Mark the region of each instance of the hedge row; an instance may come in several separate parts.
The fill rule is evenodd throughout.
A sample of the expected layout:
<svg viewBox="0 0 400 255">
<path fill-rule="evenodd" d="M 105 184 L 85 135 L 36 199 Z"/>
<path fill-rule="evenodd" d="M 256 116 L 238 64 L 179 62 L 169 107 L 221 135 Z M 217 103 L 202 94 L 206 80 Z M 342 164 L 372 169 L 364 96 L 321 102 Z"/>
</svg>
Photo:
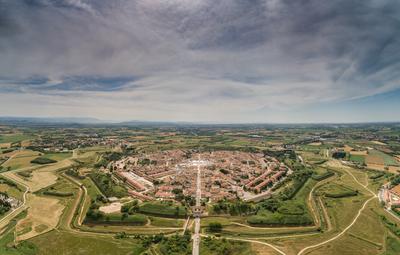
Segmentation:
<svg viewBox="0 0 400 255">
<path fill-rule="evenodd" d="M 43 194 L 46 195 L 50 195 L 54 196 L 65 197 L 71 196 L 74 194 L 71 192 L 67 192 L 51 191 L 44 191 Z"/>
<path fill-rule="evenodd" d="M 187 213 L 185 207 L 178 205 L 173 205 L 175 204 L 170 205 L 166 203 L 158 202 L 146 202 L 148 203 L 143 203 L 139 208 L 139 212 L 146 214 L 157 216 L 172 217 L 186 217 Z"/>
<path fill-rule="evenodd" d="M 121 225 L 145 225 L 148 221 L 147 217 L 145 215 L 137 214 L 132 215 L 124 214 L 119 213 L 105 214 L 97 210 L 92 210 L 93 212 L 88 214 L 85 220 L 85 223 L 90 224 L 100 224 Z M 94 218 L 90 216 L 96 214 Z"/>
<path fill-rule="evenodd" d="M 30 163 L 41 164 L 45 164 L 56 163 L 57 161 L 55 160 L 43 157 L 39 157 L 31 161 L 30 162 Z"/>
<path fill-rule="evenodd" d="M 252 225 L 278 226 L 286 225 L 297 226 L 311 225 L 313 222 L 311 218 L 306 214 L 300 215 L 285 215 L 278 213 L 272 213 L 274 214 L 262 215 L 257 215 L 251 216 L 247 218 L 247 222 Z"/>
<path fill-rule="evenodd" d="M 369 177 L 369 178 L 373 180 L 376 179 L 377 179 L 385 175 L 385 173 L 381 172 L 379 173 L 377 173 Z"/>
<path fill-rule="evenodd" d="M 356 191 L 344 191 L 346 192 L 338 193 L 325 193 L 325 197 L 336 198 L 342 198 L 346 197 L 357 196 L 358 194 L 358 192 Z"/>
<path fill-rule="evenodd" d="M 330 177 L 334 175 L 334 172 L 330 171 L 328 171 L 324 173 L 319 175 L 312 175 L 311 178 L 317 181 L 321 181 Z"/>
</svg>

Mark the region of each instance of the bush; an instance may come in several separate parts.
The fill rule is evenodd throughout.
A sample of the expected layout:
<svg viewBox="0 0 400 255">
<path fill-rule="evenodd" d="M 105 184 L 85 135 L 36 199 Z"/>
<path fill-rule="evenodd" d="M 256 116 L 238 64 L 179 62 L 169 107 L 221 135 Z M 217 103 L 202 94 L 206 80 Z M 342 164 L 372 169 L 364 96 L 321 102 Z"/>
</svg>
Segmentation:
<svg viewBox="0 0 400 255">
<path fill-rule="evenodd" d="M 220 169 L 219 171 L 224 174 L 225 174 L 225 175 L 229 173 L 229 171 L 225 169 Z"/>
<path fill-rule="evenodd" d="M 68 197 L 73 195 L 73 193 L 71 192 L 67 192 L 51 191 L 44 191 L 43 193 L 44 195 L 48 195 L 62 197 Z"/>
<path fill-rule="evenodd" d="M 55 160 L 43 157 L 39 157 L 31 161 L 30 162 L 30 163 L 39 164 L 47 164 L 56 163 L 57 161 Z"/>
<path fill-rule="evenodd" d="M 346 157 L 346 152 L 342 151 L 337 151 L 332 153 L 332 157 L 338 159 L 342 159 Z"/>
<path fill-rule="evenodd" d="M 221 200 L 212 206 L 213 212 L 216 214 L 220 214 L 241 215 L 247 215 L 253 213 L 254 213 L 255 209 L 253 205 L 249 203 L 247 203 L 243 201 L 236 201 L 228 202 L 230 201 Z"/>
<path fill-rule="evenodd" d="M 334 175 L 334 172 L 330 171 L 328 171 L 322 174 L 318 175 L 313 174 L 311 177 L 313 179 L 317 181 L 321 181 L 330 177 Z"/>
<path fill-rule="evenodd" d="M 137 226 L 141 225 L 145 225 L 148 221 L 146 216 L 140 214 L 130 215 L 129 215 L 125 213 L 117 213 L 105 214 L 97 209 L 89 209 L 85 219 L 86 223 L 94 224 L 127 225 L 133 225 Z"/>
<path fill-rule="evenodd" d="M 4 197 L 6 199 L 0 199 L 0 215 L 2 215 L 7 212 L 11 209 L 11 204 L 8 202 L 4 200 L 7 199 L 9 197 L 7 193 L 5 192 L 0 192 L 0 197 Z"/>
<path fill-rule="evenodd" d="M 309 214 L 297 215 L 285 215 L 278 213 L 269 213 L 271 214 L 261 215 L 257 215 L 251 216 L 247 218 L 247 222 L 252 225 L 257 225 L 278 226 L 284 225 L 299 226 L 309 225 L 313 224 L 313 223 L 312 219 L 307 215 Z"/>
<path fill-rule="evenodd" d="M 17 172 L 17 174 L 23 177 L 28 178 L 32 176 L 32 171 L 20 171 L 22 172 Z"/>
<path fill-rule="evenodd" d="M 294 202 L 290 201 L 283 204 L 279 207 L 277 211 L 282 214 L 289 215 L 301 215 L 305 213 L 305 210 L 304 205 Z"/>
<path fill-rule="evenodd" d="M 211 222 L 210 224 L 209 222 L 208 229 L 211 232 L 220 232 L 222 231 L 222 227 L 221 223 L 217 222 Z"/>
<path fill-rule="evenodd" d="M 11 149 L 6 149 L 1 152 L 4 154 L 11 152 L 15 150 L 14 148 L 9 148 Z"/>
<path fill-rule="evenodd" d="M 85 176 L 80 175 L 78 170 L 76 169 L 69 169 L 65 171 L 66 174 L 72 177 L 79 179 L 85 179 Z"/>
<path fill-rule="evenodd" d="M 337 193 L 327 193 L 326 191 L 325 196 L 325 197 L 334 198 L 342 198 L 346 197 L 357 196 L 358 194 L 358 192 L 356 191 L 343 191 L 345 192 Z"/>
<path fill-rule="evenodd" d="M 137 200 L 133 200 L 133 201 L 122 205 L 121 209 L 121 213 L 125 213 L 132 214 L 139 211 L 139 207 L 138 202 Z"/>
<path fill-rule="evenodd" d="M 191 238 L 190 234 L 186 233 L 183 235 L 176 235 L 178 234 L 168 237 L 164 237 L 164 239 L 160 242 L 159 247 L 161 254 L 177 255 L 180 254 L 191 254 L 191 248 L 190 244 L 191 242 Z"/>
<path fill-rule="evenodd" d="M 4 178 L 0 176 L 0 184 L 6 184 L 13 187 L 18 188 L 16 189 L 21 190 L 17 185 L 17 184 L 11 181 L 8 181 L 10 180 Z"/>
<path fill-rule="evenodd" d="M 342 185 L 333 185 L 331 189 L 324 192 L 325 197 L 334 198 L 342 198 L 347 197 L 356 196 L 358 195 L 358 191 L 356 190 L 354 190 L 346 186 Z"/>
</svg>

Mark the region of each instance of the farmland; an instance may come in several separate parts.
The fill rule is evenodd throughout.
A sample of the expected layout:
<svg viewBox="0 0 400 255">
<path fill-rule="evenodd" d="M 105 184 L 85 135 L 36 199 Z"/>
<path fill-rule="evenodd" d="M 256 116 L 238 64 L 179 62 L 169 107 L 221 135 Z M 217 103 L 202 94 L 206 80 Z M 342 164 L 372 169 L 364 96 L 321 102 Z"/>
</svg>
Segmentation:
<svg viewBox="0 0 400 255">
<path fill-rule="evenodd" d="M 371 143 L 351 138 L 352 131 L 343 132 L 342 142 L 327 140 L 309 141 L 310 134 L 321 132 L 310 129 L 282 130 L 250 129 L 193 129 L 187 130 L 127 129 L 121 130 L 95 129 L 100 135 L 90 138 L 91 146 L 63 149 L 59 140 L 69 136 L 68 145 L 78 143 L 82 138 L 72 139 L 74 133 L 89 132 L 84 128 L 71 131 L 51 129 L 52 137 L 45 140 L 30 139 L 30 148 L 18 149 L 3 154 L 6 159 L 2 166 L 0 189 L 21 202 L 17 212 L 25 211 L 13 222 L 14 213 L 0 223 L 3 248 L 14 241 L 20 244 L 8 252 L 12 254 L 47 254 L 56 247 L 66 254 L 138 254 L 145 252 L 152 254 L 168 254 L 172 251 L 182 255 L 192 250 L 192 242 L 182 233 L 195 234 L 195 208 L 197 164 L 201 164 L 200 235 L 200 254 L 219 254 L 223 251 L 230 255 L 277 254 L 295 255 L 308 254 L 335 254 L 349 251 L 353 254 L 397 254 L 400 240 L 393 226 L 398 220 L 382 208 L 376 196 L 380 187 L 394 178 L 396 171 L 390 168 L 398 166 L 396 146 L 393 142 Z M 334 159 L 333 152 L 344 150 L 344 159 Z M 38 158 L 55 160 L 38 164 L 32 161 Z M 277 176 L 274 182 L 269 180 L 273 175 Z M 378 164 L 380 169 L 369 169 Z M 278 177 L 281 170 L 284 177 Z"/>
</svg>

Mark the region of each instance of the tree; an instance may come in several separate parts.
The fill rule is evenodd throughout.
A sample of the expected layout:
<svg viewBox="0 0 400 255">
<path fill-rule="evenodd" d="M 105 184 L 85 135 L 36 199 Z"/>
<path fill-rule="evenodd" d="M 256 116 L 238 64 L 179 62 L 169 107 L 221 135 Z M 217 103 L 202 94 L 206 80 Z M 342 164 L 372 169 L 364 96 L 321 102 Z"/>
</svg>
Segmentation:
<svg viewBox="0 0 400 255">
<path fill-rule="evenodd" d="M 208 229 L 211 232 L 220 232 L 222 231 L 222 227 L 221 223 L 217 222 L 211 222 L 210 224 L 209 222 Z"/>
</svg>

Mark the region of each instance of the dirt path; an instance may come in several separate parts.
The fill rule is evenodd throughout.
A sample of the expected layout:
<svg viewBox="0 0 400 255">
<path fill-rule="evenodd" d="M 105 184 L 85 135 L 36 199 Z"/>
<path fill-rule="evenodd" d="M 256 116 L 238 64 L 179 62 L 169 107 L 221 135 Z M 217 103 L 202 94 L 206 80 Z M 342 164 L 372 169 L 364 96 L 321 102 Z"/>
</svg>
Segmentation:
<svg viewBox="0 0 400 255">
<path fill-rule="evenodd" d="M 275 246 L 269 243 L 255 240 L 248 239 L 234 238 L 224 237 L 225 239 L 232 240 L 241 241 L 245 242 L 256 243 L 260 244 L 265 245 L 273 249 L 279 253 L 280 254 L 285 255 L 287 254 Z"/>
<path fill-rule="evenodd" d="M 335 240 L 342 236 L 348 230 L 356 223 L 362 212 L 366 207 L 367 204 L 372 200 L 378 197 L 377 196 L 372 190 L 371 190 L 366 186 L 369 184 L 363 184 L 358 181 L 355 177 L 347 168 L 343 168 L 355 181 L 373 195 L 373 196 L 366 200 L 361 208 L 358 212 L 356 216 L 350 224 L 343 230 L 340 233 L 333 237 L 325 241 L 318 243 L 314 245 L 308 246 L 304 248 L 297 253 L 297 255 L 301 255 L 302 254 L 306 251 L 310 249 L 318 247 Z"/>
<path fill-rule="evenodd" d="M 5 177 L 17 183 L 25 188 L 25 192 L 23 194 L 23 201 L 21 205 L 13 210 L 0 220 L 0 229 L 7 225 L 9 221 L 20 213 L 25 208 L 27 199 L 27 194 L 29 191 L 29 187 L 22 183 L 17 180 L 7 177 Z"/>
</svg>

